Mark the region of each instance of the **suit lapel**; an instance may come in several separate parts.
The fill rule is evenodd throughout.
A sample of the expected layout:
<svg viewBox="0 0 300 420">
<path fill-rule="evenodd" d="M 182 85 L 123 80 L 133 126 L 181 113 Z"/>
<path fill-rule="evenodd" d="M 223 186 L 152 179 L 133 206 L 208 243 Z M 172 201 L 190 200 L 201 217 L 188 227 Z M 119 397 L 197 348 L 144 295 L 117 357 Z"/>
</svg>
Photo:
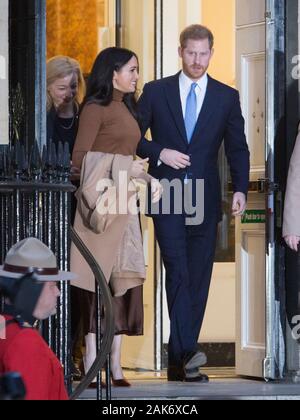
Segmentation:
<svg viewBox="0 0 300 420">
<path fill-rule="evenodd" d="M 213 79 L 208 75 L 208 82 L 207 89 L 202 108 L 198 118 L 197 122 L 192 139 L 191 138 L 191 143 L 200 136 L 209 120 L 210 117 L 218 103 L 218 99 L 217 92 L 215 88 L 215 84 Z"/>
<path fill-rule="evenodd" d="M 179 77 L 180 73 L 179 73 L 171 78 L 166 85 L 165 90 L 168 103 L 172 115 L 175 123 L 181 135 L 182 140 L 188 145 L 188 141 L 186 131 L 183 115 L 182 108 L 179 85 Z M 192 138 L 191 143 L 202 134 L 207 124 L 219 101 L 217 91 L 215 88 L 215 83 L 213 79 L 208 75 L 208 82 L 207 89 L 202 108 L 198 118 L 194 133 Z"/>
<path fill-rule="evenodd" d="M 171 78 L 166 85 L 165 90 L 168 103 L 170 109 L 175 123 L 181 135 L 182 140 L 187 144 L 188 144 L 187 136 L 184 121 L 180 94 L 179 83 L 179 78 L 180 72 L 178 74 Z"/>
</svg>

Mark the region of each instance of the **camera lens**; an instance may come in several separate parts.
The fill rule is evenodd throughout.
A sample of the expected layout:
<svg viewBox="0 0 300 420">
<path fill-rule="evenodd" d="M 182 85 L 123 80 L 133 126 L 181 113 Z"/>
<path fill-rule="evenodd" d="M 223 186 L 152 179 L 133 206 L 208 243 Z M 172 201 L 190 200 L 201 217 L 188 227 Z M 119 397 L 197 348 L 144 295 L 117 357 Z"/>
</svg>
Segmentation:
<svg viewBox="0 0 300 420">
<path fill-rule="evenodd" d="M 9 373 L 2 376 L 0 376 L 0 400 L 22 400 L 25 398 L 26 392 L 24 383 L 19 373 Z"/>
</svg>

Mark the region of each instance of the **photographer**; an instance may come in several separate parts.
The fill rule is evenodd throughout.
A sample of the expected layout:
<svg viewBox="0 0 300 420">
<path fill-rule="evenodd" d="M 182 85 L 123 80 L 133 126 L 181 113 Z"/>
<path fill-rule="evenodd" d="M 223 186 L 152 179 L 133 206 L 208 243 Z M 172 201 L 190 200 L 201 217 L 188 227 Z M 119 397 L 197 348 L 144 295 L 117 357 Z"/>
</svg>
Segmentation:
<svg viewBox="0 0 300 420">
<path fill-rule="evenodd" d="M 57 299 L 60 295 L 57 285 L 57 281 L 71 280 L 76 276 L 71 273 L 58 271 L 56 258 L 46 245 L 34 238 L 28 238 L 14 245 L 7 254 L 4 265 L 0 269 L 0 290 L 6 297 L 6 304 L 0 320 L 0 375 L 15 372 L 20 373 L 26 387 L 26 400 L 67 400 L 68 396 L 65 387 L 62 366 L 57 358 L 40 335 L 34 328 L 35 320 L 44 320 L 56 313 Z"/>
</svg>

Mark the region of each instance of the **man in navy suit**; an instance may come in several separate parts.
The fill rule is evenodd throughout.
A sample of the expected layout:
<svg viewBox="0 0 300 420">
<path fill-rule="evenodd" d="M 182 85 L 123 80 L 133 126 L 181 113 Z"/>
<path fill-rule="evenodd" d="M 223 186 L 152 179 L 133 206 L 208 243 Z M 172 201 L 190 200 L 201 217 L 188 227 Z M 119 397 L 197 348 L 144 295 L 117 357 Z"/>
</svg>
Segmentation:
<svg viewBox="0 0 300 420">
<path fill-rule="evenodd" d="M 242 116 L 238 92 L 208 76 L 207 71 L 213 52 L 214 37 L 210 30 L 200 25 L 192 25 L 182 32 L 180 40 L 179 55 L 182 60 L 183 70 L 174 76 L 146 84 L 139 102 L 143 136 L 150 127 L 152 136 L 152 142 L 142 138 L 137 153 L 141 158 L 149 158 L 149 173 L 158 179 L 172 181 L 179 180 L 184 195 L 187 190 L 192 191 L 190 199 L 197 209 L 203 205 L 204 215 L 196 224 L 187 223 L 185 208 L 180 213 L 174 202 L 176 192 L 164 191 L 164 194 L 168 193 L 171 204 L 168 214 L 161 210 L 152 214 L 157 238 L 166 270 L 166 288 L 171 329 L 168 350 L 168 381 L 208 382 L 208 377 L 200 373 L 199 369 L 206 361 L 205 355 L 197 351 L 197 345 L 206 307 L 214 259 L 218 224 L 221 219 L 221 193 L 218 166 L 218 152 L 224 140 L 227 158 L 230 166 L 234 191 L 232 210 L 233 216 L 240 216 L 245 211 L 249 179 L 249 153 L 244 132 L 244 120 Z M 199 180 L 204 180 L 204 195 L 197 196 L 195 186 Z M 222 321 L 222 313 L 217 315 Z"/>
</svg>

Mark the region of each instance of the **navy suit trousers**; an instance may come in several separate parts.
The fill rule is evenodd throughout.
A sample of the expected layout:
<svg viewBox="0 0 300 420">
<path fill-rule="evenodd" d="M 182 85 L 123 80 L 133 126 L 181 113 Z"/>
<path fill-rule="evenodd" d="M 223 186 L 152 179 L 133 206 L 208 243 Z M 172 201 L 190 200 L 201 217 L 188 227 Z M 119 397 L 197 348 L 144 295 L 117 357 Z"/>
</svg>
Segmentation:
<svg viewBox="0 0 300 420">
<path fill-rule="evenodd" d="M 197 344 L 205 312 L 208 296 L 214 260 L 216 242 L 218 218 L 214 217 L 203 225 L 197 226 L 186 226 L 184 215 L 163 215 L 153 217 L 156 235 L 161 251 L 166 271 L 166 287 L 170 324 L 170 336 L 168 348 L 169 360 L 169 366 L 181 366 L 186 354 L 197 349 Z"/>
</svg>

